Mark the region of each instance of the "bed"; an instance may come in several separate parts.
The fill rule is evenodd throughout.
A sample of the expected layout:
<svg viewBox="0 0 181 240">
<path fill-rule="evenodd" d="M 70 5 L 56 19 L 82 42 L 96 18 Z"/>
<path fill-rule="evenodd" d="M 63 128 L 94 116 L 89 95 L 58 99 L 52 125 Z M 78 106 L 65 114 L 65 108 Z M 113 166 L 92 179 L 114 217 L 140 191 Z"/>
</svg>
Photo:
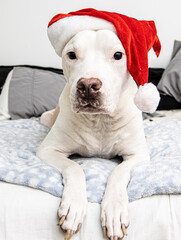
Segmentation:
<svg viewBox="0 0 181 240">
<path fill-rule="evenodd" d="M 63 89 L 65 82 L 62 70 L 32 66 L 1 66 L 0 71 L 1 87 L 0 104 L 0 189 L 1 194 L 0 201 L 0 240 L 64 240 L 64 234 L 57 225 L 58 221 L 57 212 L 63 190 L 62 177 L 56 170 L 45 164 L 36 157 L 36 150 L 48 132 L 48 128 L 40 124 L 39 117 L 44 111 L 54 108 Z M 181 232 L 181 210 L 180 206 L 181 198 L 181 114 L 180 97 L 178 89 L 179 83 L 168 85 L 174 74 L 172 70 L 178 75 L 179 71 L 175 66 L 180 63 L 181 55 L 181 43 L 176 40 L 172 58 L 167 69 L 150 69 L 149 79 L 157 85 L 161 95 L 161 100 L 158 111 L 154 115 L 144 114 L 144 127 L 151 158 L 150 162 L 139 163 L 131 172 L 131 178 L 128 188 L 130 225 L 125 240 L 180 240 Z M 100 205 L 104 192 L 108 176 L 113 168 L 120 163 L 121 159 L 106 160 L 98 158 L 81 158 L 77 156 L 72 156 L 73 160 L 80 164 L 86 174 L 88 205 L 86 218 L 79 233 L 73 236 L 72 240 L 104 240 L 100 223 Z"/>
</svg>

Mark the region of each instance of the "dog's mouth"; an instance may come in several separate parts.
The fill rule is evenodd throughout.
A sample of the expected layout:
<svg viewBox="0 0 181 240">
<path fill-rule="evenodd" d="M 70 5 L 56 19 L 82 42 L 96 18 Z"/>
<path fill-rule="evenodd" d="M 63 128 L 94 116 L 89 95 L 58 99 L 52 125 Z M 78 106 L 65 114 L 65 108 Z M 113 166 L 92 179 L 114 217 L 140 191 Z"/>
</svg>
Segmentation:
<svg viewBox="0 0 181 240">
<path fill-rule="evenodd" d="M 78 113 L 97 113 L 104 112 L 104 111 L 100 97 L 99 99 L 87 99 L 79 98 L 78 96 L 75 106 L 75 112 Z"/>
</svg>

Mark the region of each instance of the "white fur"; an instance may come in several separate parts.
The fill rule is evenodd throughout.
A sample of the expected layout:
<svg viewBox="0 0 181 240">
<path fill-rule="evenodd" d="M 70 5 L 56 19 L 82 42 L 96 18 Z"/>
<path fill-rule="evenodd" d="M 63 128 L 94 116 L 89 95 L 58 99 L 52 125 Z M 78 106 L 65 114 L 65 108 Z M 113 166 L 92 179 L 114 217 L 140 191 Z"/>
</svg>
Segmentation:
<svg viewBox="0 0 181 240">
<path fill-rule="evenodd" d="M 149 155 L 143 129 L 142 119 L 142 115 L 134 103 L 134 97 L 137 90 L 137 86 L 130 75 L 127 69 L 127 63 L 125 51 L 121 43 L 116 34 L 109 30 L 91 31 L 81 31 L 71 39 L 64 48 L 62 53 L 63 67 L 64 73 L 67 79 L 67 83 L 59 101 L 60 111 L 55 123 L 40 147 L 37 154 L 40 158 L 60 171 L 63 177 L 64 189 L 61 204 L 58 213 L 61 220 L 61 228 L 65 230 L 68 238 L 77 228 L 79 223 L 82 223 L 85 215 L 87 202 L 85 177 L 82 168 L 68 157 L 74 153 L 90 157 L 94 156 L 106 158 L 110 158 L 116 155 L 122 156 L 124 161 L 114 169 L 109 177 L 104 197 L 101 206 L 101 223 L 104 229 L 107 229 L 107 236 L 112 239 L 111 236 L 122 238 L 124 233 L 121 230 L 121 226 L 128 226 L 129 222 L 128 215 L 128 205 L 127 186 L 130 179 L 130 172 L 133 166 L 141 161 L 149 160 Z M 77 81 L 82 78 L 93 78 L 91 77 L 100 79 L 102 83 L 101 91 L 102 103 L 102 111 L 93 114 L 79 111 L 76 102 Z M 116 60 L 112 57 L 117 50 L 123 52 L 123 58 L 120 60 Z M 74 50 L 78 58 L 74 60 L 69 59 L 67 53 Z M 65 220 L 62 216 L 66 216 Z"/>
<path fill-rule="evenodd" d="M 47 127 L 51 128 L 51 127 L 53 124 L 53 119 L 54 115 L 53 117 L 55 110 L 54 108 L 53 110 L 47 111 L 42 114 L 40 118 L 40 120 L 41 124 L 42 124 Z"/>
</svg>

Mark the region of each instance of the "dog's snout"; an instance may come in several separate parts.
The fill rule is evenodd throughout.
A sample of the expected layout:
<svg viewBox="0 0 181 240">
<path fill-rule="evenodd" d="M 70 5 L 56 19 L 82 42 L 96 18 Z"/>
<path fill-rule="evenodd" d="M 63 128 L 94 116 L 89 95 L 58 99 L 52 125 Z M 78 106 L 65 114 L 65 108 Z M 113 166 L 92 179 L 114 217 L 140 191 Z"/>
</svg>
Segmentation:
<svg viewBox="0 0 181 240">
<path fill-rule="evenodd" d="M 77 83 L 77 99 L 79 111 L 81 107 L 82 108 L 83 108 L 85 112 L 86 107 L 88 112 L 95 110 L 94 111 L 101 107 L 102 101 L 102 94 L 100 90 L 102 85 L 102 81 L 97 78 L 81 78 Z"/>
<path fill-rule="evenodd" d="M 83 78 L 79 80 L 77 84 L 77 88 L 79 91 L 79 92 L 83 93 L 87 95 L 88 94 L 89 96 L 89 94 L 97 92 L 99 89 L 100 91 L 101 85 L 102 87 L 102 82 L 97 78 Z"/>
</svg>

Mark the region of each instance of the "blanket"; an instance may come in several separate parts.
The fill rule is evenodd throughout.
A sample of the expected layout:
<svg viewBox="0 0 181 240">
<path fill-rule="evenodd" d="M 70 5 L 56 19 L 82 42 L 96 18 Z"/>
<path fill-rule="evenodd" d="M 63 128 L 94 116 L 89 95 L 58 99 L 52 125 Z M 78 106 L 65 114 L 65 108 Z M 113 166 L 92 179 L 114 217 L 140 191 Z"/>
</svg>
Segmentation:
<svg viewBox="0 0 181 240">
<path fill-rule="evenodd" d="M 37 119 L 21 119 L 19 120 L 6 120 L 0 121 L 0 180 L 7 182 L 31 187 L 45 191 L 58 197 L 62 196 L 63 187 L 61 174 L 55 169 L 41 161 L 36 155 L 37 148 L 48 133 L 49 129 L 41 125 Z M 128 186 L 128 194 L 130 202 L 143 197 L 147 197 L 156 194 L 177 194 L 181 193 L 181 121 L 174 119 L 164 119 L 157 121 L 149 121 L 144 123 L 144 127 L 151 158 L 150 162 L 143 162 L 138 164 L 132 169 L 130 182 Z M 73 160 L 77 162 L 84 170 L 86 178 L 88 201 L 100 203 L 104 194 L 105 189 L 108 177 L 114 167 L 120 163 L 120 159 L 113 159 L 109 160 L 98 158 L 88 158 L 74 157 Z"/>
</svg>

